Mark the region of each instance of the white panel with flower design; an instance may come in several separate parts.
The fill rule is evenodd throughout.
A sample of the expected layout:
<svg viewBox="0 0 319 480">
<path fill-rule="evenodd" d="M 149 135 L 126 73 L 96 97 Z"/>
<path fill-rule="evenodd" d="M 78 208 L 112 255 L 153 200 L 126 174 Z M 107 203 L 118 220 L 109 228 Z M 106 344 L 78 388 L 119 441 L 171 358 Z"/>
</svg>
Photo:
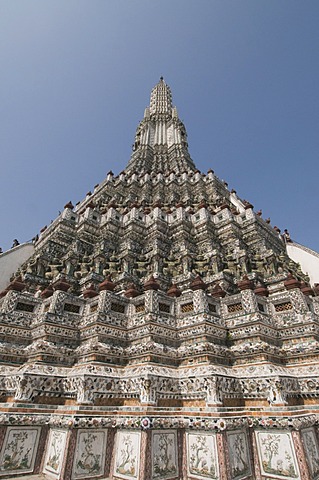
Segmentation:
<svg viewBox="0 0 319 480">
<path fill-rule="evenodd" d="M 291 433 L 279 431 L 270 430 L 268 431 L 256 431 L 257 448 L 261 469 L 261 473 L 268 478 L 272 478 L 290 480 L 300 480 L 300 475 L 293 444 Z"/>
<path fill-rule="evenodd" d="M 152 453 L 153 457 L 152 466 L 152 479 L 157 480 L 166 480 L 178 477 L 177 439 L 176 431 L 164 430 L 162 431 L 152 431 Z"/>
<path fill-rule="evenodd" d="M 117 432 L 116 439 L 116 449 L 114 471 L 114 475 L 117 477 L 129 480 L 138 479 L 139 477 L 140 449 L 140 432 L 139 432 L 121 430 Z"/>
<path fill-rule="evenodd" d="M 60 478 L 61 471 L 64 457 L 64 453 L 67 435 L 67 430 L 52 429 L 54 430 L 50 430 L 46 456 L 43 469 L 45 473 L 46 472 L 58 479 Z"/>
<path fill-rule="evenodd" d="M 0 475 L 3 479 L 3 472 L 8 474 L 23 473 L 28 473 L 33 472 L 39 439 L 40 433 L 40 427 L 27 427 L 23 428 L 19 427 L 8 427 L 6 433 L 2 449 L 0 455 Z"/>
<path fill-rule="evenodd" d="M 211 434 L 206 432 L 187 432 L 187 465 L 188 475 L 197 479 L 203 480 L 208 479 L 213 479 L 217 480 L 220 478 L 216 438 L 215 434 Z"/>
</svg>

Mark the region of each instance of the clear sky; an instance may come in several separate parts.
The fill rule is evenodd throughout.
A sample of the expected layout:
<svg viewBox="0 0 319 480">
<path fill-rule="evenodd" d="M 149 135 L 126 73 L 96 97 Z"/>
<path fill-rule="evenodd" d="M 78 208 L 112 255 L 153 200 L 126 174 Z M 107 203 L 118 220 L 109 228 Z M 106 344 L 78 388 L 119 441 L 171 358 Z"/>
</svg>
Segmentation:
<svg viewBox="0 0 319 480">
<path fill-rule="evenodd" d="M 24 0 L 0 0 L 0 196 L 0 246 L 6 251 L 15 237 L 21 242 L 30 240 L 45 225 L 50 223 L 69 200 L 75 203 L 102 181 L 109 170 L 119 173 L 128 163 L 136 128 L 149 102 L 150 91 L 162 75 L 173 91 L 173 102 L 186 126 L 191 156 L 199 169 L 205 173 L 210 168 L 243 198 L 255 204 L 255 210 L 262 209 L 264 218 L 271 217 L 272 224 L 289 230 L 293 239 L 319 251 L 318 191 L 319 117 L 319 0 Z"/>
</svg>

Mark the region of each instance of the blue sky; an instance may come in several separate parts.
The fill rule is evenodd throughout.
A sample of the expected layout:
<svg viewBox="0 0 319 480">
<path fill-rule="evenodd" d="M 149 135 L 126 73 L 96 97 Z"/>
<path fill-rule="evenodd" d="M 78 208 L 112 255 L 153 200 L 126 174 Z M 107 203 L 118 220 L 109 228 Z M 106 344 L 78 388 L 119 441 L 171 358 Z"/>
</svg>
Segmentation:
<svg viewBox="0 0 319 480">
<path fill-rule="evenodd" d="M 264 218 L 271 217 L 272 224 L 289 230 L 293 239 L 319 251 L 318 193 L 319 115 L 319 4 L 317 0 L 0 0 L 0 113 L 0 245 L 5 250 L 11 246 L 12 240 L 27 241 L 52 220 L 70 199 L 75 203 L 104 178 L 109 169 L 118 174 L 128 162 L 136 128 L 148 104 L 150 91 L 162 75 L 172 89 L 173 101 L 187 129 L 190 153 L 198 168 L 205 173 L 210 168 L 243 198 L 255 204 L 255 211 L 262 209 Z"/>
</svg>

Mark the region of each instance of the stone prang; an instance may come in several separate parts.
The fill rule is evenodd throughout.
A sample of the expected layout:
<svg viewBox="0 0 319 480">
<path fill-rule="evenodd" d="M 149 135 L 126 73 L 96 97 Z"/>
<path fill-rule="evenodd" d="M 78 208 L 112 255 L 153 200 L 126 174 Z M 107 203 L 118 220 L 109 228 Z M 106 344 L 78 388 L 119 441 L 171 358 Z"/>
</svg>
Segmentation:
<svg viewBox="0 0 319 480">
<path fill-rule="evenodd" d="M 308 278 L 286 253 L 286 244 L 278 229 L 262 218 L 262 211 L 254 212 L 252 203 L 242 199 L 210 170 L 205 174 L 198 170 L 189 154 L 186 129 L 172 103 L 171 90 L 162 77 L 151 93 L 150 104 L 137 128 L 131 158 L 125 170 L 116 175 L 109 171 L 104 181 L 75 206 L 69 201 L 58 218 L 42 231 L 35 244 L 35 253 L 16 273 L 0 296 L 0 479 L 30 473 L 41 474 L 58 479 L 184 479 L 319 479 L 319 457 L 317 425 L 319 400 L 319 295 L 310 287 Z"/>
</svg>

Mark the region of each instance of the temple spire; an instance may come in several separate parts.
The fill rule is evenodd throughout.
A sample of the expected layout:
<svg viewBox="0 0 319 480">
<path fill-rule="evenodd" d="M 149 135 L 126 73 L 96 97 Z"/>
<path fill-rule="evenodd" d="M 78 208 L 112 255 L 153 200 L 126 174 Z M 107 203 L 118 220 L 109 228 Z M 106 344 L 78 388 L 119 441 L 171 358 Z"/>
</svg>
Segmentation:
<svg viewBox="0 0 319 480">
<path fill-rule="evenodd" d="M 183 122 L 179 119 L 176 107 L 173 107 L 171 89 L 161 76 L 159 82 L 153 87 L 150 97 L 150 105 L 145 109 L 144 118 L 138 125 L 133 146 L 133 154 L 126 170 L 134 170 L 137 172 L 146 171 L 155 173 L 173 170 L 177 173 L 181 173 L 189 169 L 194 170 L 195 166 L 188 152 L 187 134 Z"/>
<path fill-rule="evenodd" d="M 157 85 L 153 88 L 151 92 L 150 103 L 150 112 L 151 116 L 153 115 L 164 114 L 171 115 L 172 109 L 172 96 L 170 87 L 164 81 L 163 77 L 160 77 L 160 80 Z"/>
</svg>

